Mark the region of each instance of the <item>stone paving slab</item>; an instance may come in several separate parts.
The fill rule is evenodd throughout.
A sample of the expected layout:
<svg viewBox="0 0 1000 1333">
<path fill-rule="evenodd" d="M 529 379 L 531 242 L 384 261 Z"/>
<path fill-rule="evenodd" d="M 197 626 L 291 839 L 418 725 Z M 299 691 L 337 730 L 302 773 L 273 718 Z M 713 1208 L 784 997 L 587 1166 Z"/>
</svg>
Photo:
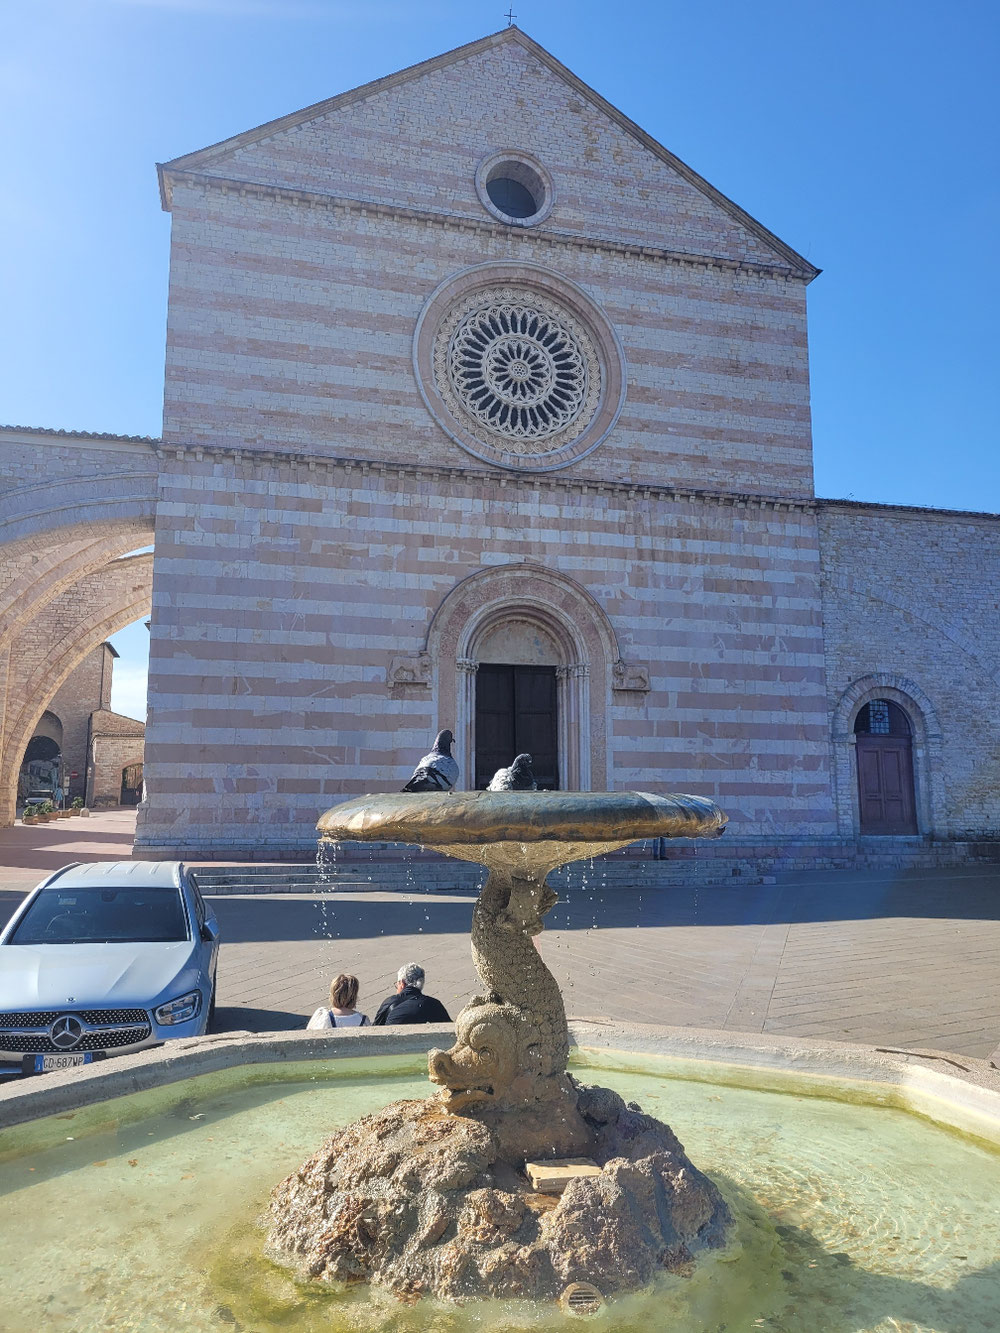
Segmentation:
<svg viewBox="0 0 1000 1333">
<path fill-rule="evenodd" d="M 7 828 L 0 828 L 0 888 L 25 890 L 33 887 L 52 871 L 76 861 L 100 861 L 131 860 L 137 814 L 134 809 L 116 809 L 39 825 L 25 826 L 19 823 Z"/>
<path fill-rule="evenodd" d="M 1000 868 L 989 866 L 930 871 L 824 872 L 778 876 L 775 884 L 618 891 L 577 890 L 554 908 L 539 943 L 574 1015 L 898 1046 L 930 1047 L 1000 1061 L 1000 984 Z M 427 988 L 454 1014 L 478 988 L 468 947 L 473 898 L 467 894 L 375 891 L 323 895 L 219 896 L 213 900 L 223 934 L 218 1000 L 220 1028 L 262 1031 L 302 1027 L 338 971 L 356 972 L 361 982 L 360 1006 L 371 1014 L 392 988 L 398 966 L 414 959 L 428 970 Z M 85 832 L 73 822 L 0 832 L 0 917 L 5 921 L 22 895 L 51 865 L 79 859 L 129 859 L 133 812 L 118 811 L 92 818 Z"/>
</svg>

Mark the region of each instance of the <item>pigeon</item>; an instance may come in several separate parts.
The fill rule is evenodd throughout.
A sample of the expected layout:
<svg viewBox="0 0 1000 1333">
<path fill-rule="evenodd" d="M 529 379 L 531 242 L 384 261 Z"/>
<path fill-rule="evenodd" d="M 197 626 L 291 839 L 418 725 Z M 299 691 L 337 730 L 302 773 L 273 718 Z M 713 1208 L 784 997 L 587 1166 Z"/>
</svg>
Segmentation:
<svg viewBox="0 0 1000 1333">
<path fill-rule="evenodd" d="M 532 759 L 530 754 L 522 753 L 517 756 L 509 768 L 501 768 L 494 775 L 487 789 L 489 791 L 533 791 L 538 789 L 532 771 Z"/>
<path fill-rule="evenodd" d="M 438 733 L 431 751 L 421 759 L 412 776 L 401 790 L 405 792 L 417 792 L 450 791 L 459 777 L 459 767 L 450 750 L 454 739 L 452 732 L 446 729 Z"/>
</svg>

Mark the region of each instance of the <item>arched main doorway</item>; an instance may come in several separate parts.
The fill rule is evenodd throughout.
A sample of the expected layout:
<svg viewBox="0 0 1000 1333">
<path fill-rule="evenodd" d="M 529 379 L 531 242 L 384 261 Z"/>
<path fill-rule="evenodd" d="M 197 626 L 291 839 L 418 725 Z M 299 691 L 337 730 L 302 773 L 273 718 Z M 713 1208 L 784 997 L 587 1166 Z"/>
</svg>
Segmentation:
<svg viewBox="0 0 1000 1333">
<path fill-rule="evenodd" d="M 863 835 L 912 835 L 918 833 L 914 792 L 911 726 L 905 712 L 899 705 L 888 699 L 874 699 L 865 704 L 858 712 L 854 725 L 860 819 L 860 830 Z"/>
<path fill-rule="evenodd" d="M 515 616 L 500 621 L 480 639 L 475 684 L 475 787 L 484 790 L 497 769 L 509 765 L 515 754 L 526 752 L 532 754 L 534 778 L 540 790 L 558 790 L 560 786 L 559 757 L 559 682 L 556 675 L 563 662 L 559 644 L 542 625 Z"/>
<path fill-rule="evenodd" d="M 538 762 L 535 772 L 563 790 L 605 790 L 609 781 L 608 710 L 613 668 L 620 656 L 612 624 L 589 592 L 566 575 L 528 563 L 484 569 L 457 583 L 443 599 L 429 626 L 425 652 L 435 667 L 437 726 L 449 726 L 455 734 L 464 788 L 483 784 L 497 767 L 508 765 L 519 749 L 527 750 Z M 486 677 L 498 666 L 523 683 L 520 692 L 524 746 L 519 744 L 516 726 L 510 735 L 509 709 L 519 709 L 517 692 L 510 703 L 493 693 L 493 709 L 484 708 L 488 687 L 480 689 L 479 671 Z M 498 725 L 487 724 L 485 714 L 492 710 Z M 555 734 L 555 755 L 545 752 Z"/>
</svg>

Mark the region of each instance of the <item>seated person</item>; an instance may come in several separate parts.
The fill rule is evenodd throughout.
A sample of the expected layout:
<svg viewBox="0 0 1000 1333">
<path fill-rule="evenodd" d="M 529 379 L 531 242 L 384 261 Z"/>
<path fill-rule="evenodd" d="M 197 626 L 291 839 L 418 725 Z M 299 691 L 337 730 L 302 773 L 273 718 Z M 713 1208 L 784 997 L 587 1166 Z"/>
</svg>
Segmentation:
<svg viewBox="0 0 1000 1333">
<path fill-rule="evenodd" d="M 424 969 L 415 962 L 400 967 L 397 977 L 395 993 L 382 1002 L 373 1021 L 375 1025 L 420 1024 L 452 1021 L 439 999 L 422 994 L 425 977 Z"/>
<path fill-rule="evenodd" d="M 323 1029 L 369 1025 L 369 1018 L 356 1010 L 355 1005 L 358 996 L 359 984 L 357 977 L 349 974 L 339 974 L 331 983 L 329 996 L 330 1002 L 329 1008 L 321 1007 L 314 1012 L 307 1025 L 307 1030 Z"/>
</svg>

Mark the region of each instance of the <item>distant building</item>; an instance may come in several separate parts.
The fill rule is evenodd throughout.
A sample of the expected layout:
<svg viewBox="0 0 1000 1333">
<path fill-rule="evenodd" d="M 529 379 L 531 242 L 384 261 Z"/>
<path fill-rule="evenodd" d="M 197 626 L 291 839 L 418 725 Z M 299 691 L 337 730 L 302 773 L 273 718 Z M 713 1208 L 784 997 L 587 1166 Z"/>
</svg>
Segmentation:
<svg viewBox="0 0 1000 1333">
<path fill-rule="evenodd" d="M 79 796 L 89 808 L 137 804 L 141 796 L 145 724 L 110 710 L 113 663 L 120 656 L 112 645 L 105 641 L 88 654 L 53 695 L 24 753 L 19 780 L 19 794 L 22 800 L 33 796 L 56 797 L 61 787 L 69 801 Z"/>
</svg>

